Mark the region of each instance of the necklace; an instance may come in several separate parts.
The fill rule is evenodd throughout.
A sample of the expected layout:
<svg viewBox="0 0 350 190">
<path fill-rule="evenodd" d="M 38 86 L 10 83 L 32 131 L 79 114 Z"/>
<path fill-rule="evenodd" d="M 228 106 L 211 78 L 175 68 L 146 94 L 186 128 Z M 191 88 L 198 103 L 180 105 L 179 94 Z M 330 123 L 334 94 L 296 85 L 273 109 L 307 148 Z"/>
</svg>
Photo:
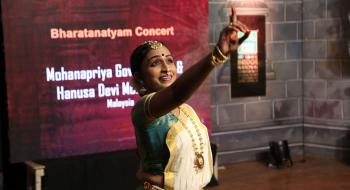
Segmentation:
<svg viewBox="0 0 350 190">
<path fill-rule="evenodd" d="M 194 151 L 195 155 L 194 163 L 194 167 L 196 171 L 197 172 L 204 168 L 204 159 L 203 155 L 204 145 L 202 136 L 199 130 L 199 127 L 190 115 L 184 110 L 180 107 L 179 106 L 179 111 L 183 113 L 191 122 L 195 129 L 199 140 L 199 146 L 198 148 L 196 141 L 195 143 L 195 138 L 193 134 L 184 122 L 179 117 L 178 119 L 181 123 L 184 128 L 190 136 L 192 141 L 192 147 Z"/>
</svg>

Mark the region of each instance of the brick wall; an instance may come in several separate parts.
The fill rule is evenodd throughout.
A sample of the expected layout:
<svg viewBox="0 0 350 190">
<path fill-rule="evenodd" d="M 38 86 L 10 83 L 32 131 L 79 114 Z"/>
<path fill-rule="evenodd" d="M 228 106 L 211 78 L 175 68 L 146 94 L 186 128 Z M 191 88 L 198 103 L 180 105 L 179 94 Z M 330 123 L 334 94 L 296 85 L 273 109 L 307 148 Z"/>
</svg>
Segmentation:
<svg viewBox="0 0 350 190">
<path fill-rule="evenodd" d="M 263 154 L 268 151 L 268 143 L 272 140 L 276 140 L 287 139 L 295 153 L 300 154 L 302 142 L 302 75 L 301 71 L 302 39 L 301 31 L 302 23 L 301 7 L 302 3 L 300 0 L 290 1 L 265 1 L 268 7 L 268 14 L 266 18 L 266 49 L 267 61 L 266 59 L 267 70 L 271 70 L 275 72 L 275 80 L 267 80 L 266 96 L 242 98 L 231 98 L 230 91 L 230 67 L 228 63 L 216 69 L 212 76 L 212 95 L 213 129 L 212 140 L 219 145 L 219 164 L 225 164 L 239 161 L 260 159 Z M 229 6 L 229 1 L 209 1 L 209 11 L 210 45 L 213 47 L 216 43 L 220 31 L 227 22 L 229 13 L 225 12 L 230 10 L 224 8 Z"/>
<path fill-rule="evenodd" d="M 211 76 L 211 82 L 213 126 L 212 141 L 219 145 L 219 163 L 223 164 L 241 161 L 259 159 L 268 149 L 268 141 L 275 140 L 287 139 L 292 149 L 293 155 L 302 154 L 304 144 L 308 153 L 316 154 L 344 148 L 343 141 L 347 141 L 349 134 L 347 133 L 350 116 L 350 84 L 347 80 L 350 76 L 350 67 L 348 47 L 350 33 L 348 16 L 349 12 L 349 2 L 345 0 L 264 0 L 269 10 L 266 19 L 266 48 L 267 58 L 266 62 L 267 70 L 275 71 L 275 79 L 267 81 L 267 96 L 243 98 L 231 98 L 230 91 L 230 67 L 228 63 L 216 69 Z M 210 34 L 209 38 L 211 47 L 215 46 L 220 31 L 228 21 L 229 9 L 223 9 L 229 7 L 230 1 L 209 0 L 209 28 Z"/>
<path fill-rule="evenodd" d="M 350 158 L 350 110 L 349 104 L 350 90 L 350 58 L 349 54 L 350 40 L 350 1 L 346 0 L 304 0 L 303 5 L 303 51 L 304 95 L 305 141 L 306 152 L 309 154 L 326 155 L 340 159 L 346 159 Z"/>
</svg>

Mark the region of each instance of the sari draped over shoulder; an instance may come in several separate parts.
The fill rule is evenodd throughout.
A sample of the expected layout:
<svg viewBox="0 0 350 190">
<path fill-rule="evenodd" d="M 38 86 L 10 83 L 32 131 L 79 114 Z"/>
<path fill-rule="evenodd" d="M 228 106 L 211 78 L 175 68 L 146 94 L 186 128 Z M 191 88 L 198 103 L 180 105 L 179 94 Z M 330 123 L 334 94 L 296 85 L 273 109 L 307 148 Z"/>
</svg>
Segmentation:
<svg viewBox="0 0 350 190">
<path fill-rule="evenodd" d="M 209 138 L 207 129 L 201 122 L 194 110 L 187 104 L 181 105 L 181 110 L 184 110 L 188 115 L 181 112 L 178 118 L 178 122 L 173 125 L 169 130 L 166 139 L 166 143 L 170 153 L 169 160 L 164 171 L 165 181 L 164 179 L 165 189 L 185 190 L 197 190 L 202 189 L 209 183 L 213 173 L 213 162 Z M 202 142 L 203 144 L 203 151 L 204 165 L 202 169 L 197 169 L 195 166 L 194 161 L 196 157 L 193 148 L 193 138 L 197 146 Z M 203 140 L 201 142 L 197 137 L 195 127 L 198 127 Z M 185 124 L 189 131 L 182 125 Z M 191 132 L 194 138 L 188 133 Z M 192 122 L 191 120 L 188 116 L 192 117 Z"/>
<path fill-rule="evenodd" d="M 194 110 L 188 104 L 183 104 L 179 107 L 187 114 L 181 113 L 177 116 L 170 112 L 158 118 L 152 118 L 147 111 L 148 104 L 154 93 L 144 96 L 137 102 L 132 111 L 132 119 L 135 129 L 136 140 L 140 157 L 141 165 L 144 171 L 153 174 L 164 175 L 164 188 L 167 190 L 198 190 L 204 188 L 206 184 L 210 181 L 213 171 L 212 157 L 207 129 L 201 122 Z M 199 170 L 194 167 L 195 153 L 192 146 L 195 141 L 197 146 L 203 142 L 203 150 L 204 166 Z M 198 131 L 202 137 L 201 142 L 197 135 Z M 188 130 L 185 130 L 184 126 L 185 124 Z M 191 137 L 190 131 L 193 136 Z"/>
</svg>

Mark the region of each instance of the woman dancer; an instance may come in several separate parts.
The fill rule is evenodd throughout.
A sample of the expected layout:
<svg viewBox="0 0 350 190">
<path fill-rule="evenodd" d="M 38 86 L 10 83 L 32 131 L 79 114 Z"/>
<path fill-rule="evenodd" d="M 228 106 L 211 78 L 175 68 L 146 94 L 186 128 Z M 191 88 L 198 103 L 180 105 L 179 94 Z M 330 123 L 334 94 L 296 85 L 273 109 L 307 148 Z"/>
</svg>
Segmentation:
<svg viewBox="0 0 350 190">
<path fill-rule="evenodd" d="M 211 178 L 213 172 L 212 163 L 212 158 L 209 139 L 207 130 L 191 107 L 185 103 L 204 81 L 211 71 L 218 65 L 222 64 L 228 60 L 231 52 L 236 51 L 238 47 L 248 36 L 250 31 L 245 25 L 237 21 L 234 9 L 232 9 L 232 14 L 230 17 L 230 23 L 221 31 L 219 39 L 215 48 L 207 55 L 192 66 L 179 77 L 177 78 L 176 71 L 176 67 L 171 53 L 164 43 L 157 41 L 147 41 L 136 48 L 131 55 L 131 69 L 133 76 L 135 86 L 142 97 L 136 104 L 132 111 L 132 119 L 135 129 L 136 138 L 141 161 L 140 169 L 137 173 L 137 177 L 144 182 L 144 189 L 162 189 L 189 190 L 196 190 L 204 188 Z M 240 39 L 237 39 L 237 32 L 243 32 L 244 36 Z"/>
</svg>

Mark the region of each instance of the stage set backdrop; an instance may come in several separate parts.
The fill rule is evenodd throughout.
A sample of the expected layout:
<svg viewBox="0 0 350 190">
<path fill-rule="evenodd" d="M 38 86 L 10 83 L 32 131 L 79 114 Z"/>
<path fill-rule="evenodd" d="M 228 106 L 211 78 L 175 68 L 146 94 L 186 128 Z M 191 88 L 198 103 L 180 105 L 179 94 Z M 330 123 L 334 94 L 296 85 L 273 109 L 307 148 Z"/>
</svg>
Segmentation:
<svg viewBox="0 0 350 190">
<path fill-rule="evenodd" d="M 198 0 L 194 1 L 182 0 L 165 1 L 161 0 L 39 0 L 2 0 L 6 73 L 6 81 L 8 97 L 10 152 L 11 162 L 19 162 L 25 160 L 37 160 L 115 151 L 136 148 L 134 133 L 130 117 L 131 109 L 139 97 L 130 84 L 131 74 L 129 64 L 129 58 L 133 49 L 142 42 L 155 39 L 165 42 L 175 58 L 178 73 L 181 73 L 197 60 L 208 54 L 208 0 Z M 210 104 L 208 83 L 206 83 L 189 102 L 196 110 L 201 119 L 210 130 Z"/>
</svg>

